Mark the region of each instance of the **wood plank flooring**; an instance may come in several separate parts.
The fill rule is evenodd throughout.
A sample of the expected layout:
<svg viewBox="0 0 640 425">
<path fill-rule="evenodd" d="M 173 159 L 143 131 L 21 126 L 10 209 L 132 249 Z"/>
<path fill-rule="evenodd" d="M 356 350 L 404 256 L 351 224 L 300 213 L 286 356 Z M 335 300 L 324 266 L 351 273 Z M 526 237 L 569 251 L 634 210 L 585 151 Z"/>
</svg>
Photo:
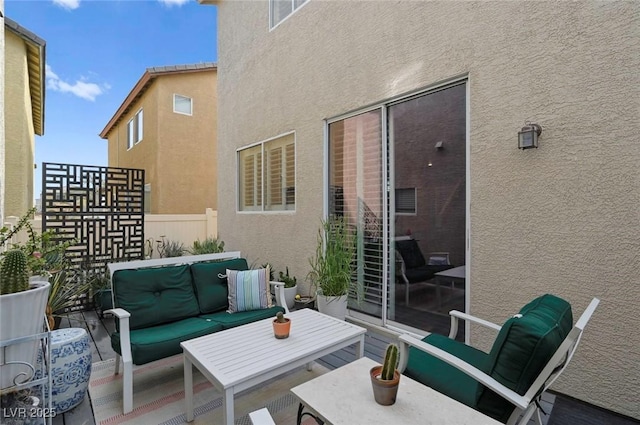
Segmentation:
<svg viewBox="0 0 640 425">
<path fill-rule="evenodd" d="M 640 422 L 584 403 L 559 394 L 546 394 L 543 403 L 543 409 L 547 412 L 551 411 L 551 416 L 546 416 L 542 419 L 546 425 L 589 425 L 606 424 L 625 425 L 640 424 Z M 72 314 L 62 320 L 60 328 L 73 327 L 81 327 L 86 329 L 91 337 L 93 344 L 92 348 L 93 362 L 103 361 L 116 357 L 111 347 L 109 335 L 115 328 L 114 319 L 106 317 L 102 319 L 94 310 Z M 68 412 L 56 416 L 53 420 L 53 425 L 96 425 L 94 418 L 88 394 L 80 405 Z M 365 337 L 365 356 L 380 362 L 386 346 L 390 341 L 390 337 L 376 332 L 368 331 Z M 355 354 L 353 346 L 321 358 L 320 363 L 331 369 L 339 367 L 355 359 Z M 447 334 L 448 330 L 448 322 L 436 331 Z M 553 407 L 554 402 L 562 407 L 557 410 Z"/>
</svg>

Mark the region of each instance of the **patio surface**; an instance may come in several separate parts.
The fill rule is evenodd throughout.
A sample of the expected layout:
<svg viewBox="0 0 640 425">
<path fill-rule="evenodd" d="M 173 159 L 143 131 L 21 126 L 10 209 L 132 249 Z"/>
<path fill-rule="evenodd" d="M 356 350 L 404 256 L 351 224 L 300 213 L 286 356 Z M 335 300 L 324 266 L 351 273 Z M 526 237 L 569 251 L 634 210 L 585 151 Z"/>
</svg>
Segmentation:
<svg viewBox="0 0 640 425">
<path fill-rule="evenodd" d="M 579 401 L 561 395 L 551 394 L 546 394 L 543 400 L 543 409 L 547 412 L 551 411 L 551 416 L 542 417 L 545 425 L 627 425 L 640 424 L 640 421 L 636 421 Z M 88 311 L 70 315 L 62 320 L 60 327 L 81 327 L 88 330 L 93 342 L 92 349 L 93 363 L 114 358 L 115 354 L 110 345 L 109 332 L 114 329 L 114 320 L 110 318 L 101 319 L 95 311 Z M 54 418 L 52 424 L 57 425 L 96 425 L 88 393 L 82 403 L 72 410 Z M 390 339 L 386 336 L 369 330 L 365 337 L 365 356 L 377 361 L 381 360 L 384 350 Z M 320 358 L 320 363 L 331 369 L 337 368 L 356 358 L 351 346 L 336 353 Z M 446 328 L 438 331 L 442 333 L 448 333 L 448 323 Z M 532 420 L 529 425 L 534 425 Z"/>
</svg>

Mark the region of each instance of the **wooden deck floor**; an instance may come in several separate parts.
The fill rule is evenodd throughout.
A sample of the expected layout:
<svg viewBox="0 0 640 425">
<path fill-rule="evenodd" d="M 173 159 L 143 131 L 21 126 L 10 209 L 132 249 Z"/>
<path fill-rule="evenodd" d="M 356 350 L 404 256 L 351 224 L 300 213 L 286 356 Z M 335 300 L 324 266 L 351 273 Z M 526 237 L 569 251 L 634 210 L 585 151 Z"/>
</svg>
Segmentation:
<svg viewBox="0 0 640 425">
<path fill-rule="evenodd" d="M 627 425 L 640 424 L 640 421 L 636 421 L 564 396 L 560 394 L 545 394 L 543 407 L 546 412 L 551 411 L 551 415 L 544 418 L 544 424 L 549 425 Z M 81 327 L 87 329 L 93 341 L 92 350 L 93 362 L 103 361 L 116 357 L 111 347 L 109 335 L 114 329 L 114 320 L 110 318 L 101 319 L 94 310 L 70 315 L 62 320 L 60 327 Z M 80 405 L 68 412 L 57 416 L 53 420 L 53 425 L 96 425 L 88 394 Z M 391 339 L 387 336 L 369 331 L 365 338 L 365 356 L 380 361 L 386 346 Z M 351 361 L 356 357 L 352 347 L 348 348 L 322 358 L 319 362 L 331 369 L 339 367 Z M 442 329 L 443 334 L 449 329 Z"/>
</svg>

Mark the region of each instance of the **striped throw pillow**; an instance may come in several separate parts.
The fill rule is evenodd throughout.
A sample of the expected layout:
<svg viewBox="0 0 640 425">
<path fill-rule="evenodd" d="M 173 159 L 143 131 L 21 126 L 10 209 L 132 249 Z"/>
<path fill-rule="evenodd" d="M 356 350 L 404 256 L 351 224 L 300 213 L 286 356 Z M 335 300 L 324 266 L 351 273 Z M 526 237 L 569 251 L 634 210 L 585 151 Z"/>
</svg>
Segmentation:
<svg viewBox="0 0 640 425">
<path fill-rule="evenodd" d="M 260 269 L 240 271 L 227 269 L 228 289 L 228 299 L 229 307 L 227 311 L 230 313 L 261 309 L 272 307 L 269 284 L 269 267 Z"/>
</svg>

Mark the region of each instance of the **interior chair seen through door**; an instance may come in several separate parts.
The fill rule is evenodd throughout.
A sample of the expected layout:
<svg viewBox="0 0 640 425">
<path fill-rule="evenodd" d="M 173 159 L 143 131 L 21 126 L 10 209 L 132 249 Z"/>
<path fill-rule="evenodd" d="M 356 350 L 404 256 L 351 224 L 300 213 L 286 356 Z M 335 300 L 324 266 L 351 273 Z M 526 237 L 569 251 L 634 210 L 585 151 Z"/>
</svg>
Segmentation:
<svg viewBox="0 0 640 425">
<path fill-rule="evenodd" d="M 401 236 L 395 238 L 396 268 L 396 281 L 405 284 L 405 305 L 409 306 L 409 288 L 410 284 L 424 282 L 434 278 L 436 273 L 449 269 L 454 267 L 450 263 L 448 252 L 436 252 L 430 253 L 427 261 L 422 253 L 417 241 L 409 236 Z"/>
<path fill-rule="evenodd" d="M 408 335 L 400 335 L 401 355 L 399 369 L 406 375 L 493 418 L 509 425 L 526 424 L 534 414 L 538 425 L 542 424 L 539 405 L 541 396 L 565 369 L 575 352 L 585 328 L 600 301 L 594 297 L 574 326 L 570 303 L 553 295 L 547 294 L 533 300 L 501 326 L 457 311 L 451 311 L 451 327 L 449 337 L 433 333 L 421 340 Z M 498 333 L 489 354 L 455 340 L 459 318 L 496 330 Z"/>
</svg>

